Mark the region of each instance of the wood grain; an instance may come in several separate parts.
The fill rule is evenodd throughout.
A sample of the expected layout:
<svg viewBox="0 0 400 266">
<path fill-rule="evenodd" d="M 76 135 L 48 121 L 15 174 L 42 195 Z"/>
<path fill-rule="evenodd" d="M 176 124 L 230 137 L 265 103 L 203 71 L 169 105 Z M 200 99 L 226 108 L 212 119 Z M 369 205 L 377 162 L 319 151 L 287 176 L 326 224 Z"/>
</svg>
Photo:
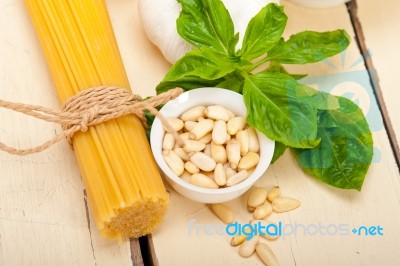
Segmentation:
<svg viewBox="0 0 400 266">
<path fill-rule="evenodd" d="M 400 59 L 400 53 L 396 52 L 396 49 L 389 53 L 386 49 L 378 54 L 376 54 L 370 49 L 381 49 L 383 40 L 389 35 L 382 38 L 374 28 L 377 21 L 373 20 L 371 25 L 370 16 L 375 17 L 375 12 L 372 7 L 376 5 L 369 1 L 360 1 L 363 8 L 361 14 L 363 23 L 360 21 L 357 1 L 353 0 L 347 4 L 356 36 L 358 46 L 363 57 L 367 69 L 370 74 L 371 82 L 380 108 L 384 123 L 397 164 L 400 168 L 400 151 L 398 139 L 395 129 L 399 132 L 400 127 L 398 121 L 393 118 L 398 113 L 399 109 L 397 104 L 394 104 L 395 97 L 391 97 L 392 93 L 396 93 L 393 84 L 387 81 L 394 77 L 395 73 L 391 72 L 391 68 L 387 67 L 387 60 L 396 61 L 396 59 Z M 393 2 L 377 7 L 381 9 L 384 5 L 384 9 L 392 6 L 394 11 L 400 6 L 397 2 L 391 1 Z M 367 44 L 362 24 L 366 26 L 366 31 L 372 39 Z M 375 57 L 377 57 L 376 61 L 379 65 L 379 73 L 375 67 L 373 62 Z M 379 76 L 380 72 L 383 77 L 382 86 Z M 389 113 L 386 101 L 389 102 L 390 110 Z M 385 28 L 391 28 L 391 24 L 387 24 Z M 386 15 L 385 10 L 378 10 L 382 13 Z M 382 59 L 386 61 L 382 66 Z M 393 19 L 397 20 L 397 16 Z"/>
<path fill-rule="evenodd" d="M 388 138 L 382 122 L 367 71 L 355 40 L 355 34 L 345 5 L 327 9 L 311 9 L 303 8 L 284 2 L 289 19 L 286 35 L 306 29 L 323 31 L 343 28 L 347 30 L 352 38 L 352 44 L 343 56 L 337 56 L 327 61 L 316 64 L 289 67 L 292 72 L 303 73 L 311 73 L 308 82 L 321 89 L 327 89 L 338 95 L 346 95 L 353 94 L 353 100 L 357 101 L 366 113 L 378 109 L 378 113 L 369 118 L 369 122 L 375 125 L 373 135 L 375 143 L 376 156 L 366 178 L 362 192 L 340 190 L 329 187 L 304 174 L 297 165 L 292 155 L 288 153 L 268 170 L 258 185 L 268 187 L 279 185 L 284 195 L 299 198 L 302 202 L 302 206 L 293 212 L 282 214 L 274 214 L 270 219 L 284 224 L 314 226 L 343 225 L 352 231 L 353 227 L 379 225 L 384 228 L 384 236 L 377 237 L 367 236 L 357 236 L 350 232 L 344 235 L 306 235 L 300 231 L 297 235 L 291 235 L 269 243 L 282 265 L 395 265 L 400 263 L 400 255 L 396 251 L 395 244 L 400 236 L 400 230 L 397 224 L 400 218 L 399 175 Z M 206 224 L 217 225 L 221 223 L 205 205 L 187 200 L 171 189 L 171 206 L 165 222 L 153 235 L 153 242 L 160 265 L 263 265 L 256 255 L 248 259 L 241 258 L 237 253 L 237 248 L 232 248 L 229 244 L 230 238 L 226 235 L 207 235 Z M 247 194 L 240 198 L 227 203 L 236 213 L 239 221 L 246 222 L 252 217 L 245 209 Z"/>
<path fill-rule="evenodd" d="M 42 153 L 24 157 L 11 156 L 0 152 L 0 265 L 132 265 L 129 240 L 119 244 L 115 241 L 106 240 L 99 235 L 87 211 L 83 185 L 73 153 L 65 141 Z M 59 108 L 59 103 L 38 42 L 22 0 L 6 0 L 0 2 L 0 98 L 20 102 L 42 105 L 53 108 Z M 56 126 L 0 109 L 0 140 L 17 147 L 25 147 L 40 143 L 52 137 L 60 129 Z M 113 9 L 118 12 L 110 15 L 126 22 L 132 16 L 130 12 Z"/>
<path fill-rule="evenodd" d="M 65 142 L 42 153 L 25 157 L 15 157 L 0 152 L 0 265 L 142 265 L 139 242 L 135 241 L 118 243 L 101 238 L 91 220 L 90 207 L 87 215 L 83 186 L 73 154 Z M 349 229 L 363 225 L 369 226 L 378 225 L 384 228 L 384 236 L 357 236 L 352 234 L 340 236 L 305 235 L 300 233 L 282 238 L 270 244 L 282 265 L 400 265 L 400 255 L 397 251 L 397 244 L 400 237 L 400 191 L 399 172 L 379 113 L 369 119 L 376 126 L 373 133 L 376 151 L 375 161 L 368 173 L 362 192 L 340 190 L 329 187 L 304 174 L 289 152 L 268 170 L 258 184 L 266 187 L 279 184 L 284 195 L 299 198 L 302 202 L 301 208 L 289 213 L 274 215 L 271 219 L 285 224 L 326 225 L 348 224 Z M 22 2 L 17 0 L 5 0 L 0 3 L 0 98 L 57 108 L 59 104 L 37 40 Z M 153 235 L 150 247 L 154 247 L 155 263 L 161 265 L 262 265 L 256 255 L 247 260 L 238 256 L 237 249 L 229 246 L 229 236 L 206 235 L 199 226 L 210 223 L 216 225 L 220 223 L 205 205 L 187 200 L 169 188 L 171 192 L 171 205 L 165 221 Z M 353 99 L 359 102 L 365 112 L 378 107 L 375 98 L 369 96 L 372 89 L 364 63 L 355 41 L 355 34 L 345 5 L 327 9 L 306 9 L 284 2 L 289 19 L 286 35 L 306 29 L 319 30 L 346 29 L 354 40 L 344 57 L 339 56 L 318 64 L 290 67 L 292 72 L 312 74 L 308 82 L 321 89 L 327 88 L 337 94 L 353 93 Z M 145 37 L 137 10 L 137 0 L 108 0 L 110 14 L 129 79 L 134 90 L 144 96 L 153 95 L 155 86 L 163 77 L 170 66 L 162 57 L 159 51 Z M 0 140 L 19 147 L 29 146 L 53 137 L 58 127 L 0 109 Z M 238 220 L 245 222 L 252 218 L 245 209 L 246 195 L 227 204 L 237 213 Z M 390 118 L 397 114 L 392 107 L 395 93 L 383 93 Z M 373 28 L 380 33 L 383 26 L 364 25 L 365 15 L 360 15 L 368 46 L 372 35 L 366 28 Z M 382 74 L 395 72 L 395 67 L 385 67 L 384 63 L 380 64 L 372 58 L 382 81 Z M 365 0 L 369 6 L 360 4 L 360 13 L 367 14 L 375 9 L 371 0 Z M 381 86 L 384 92 L 391 80 L 387 79 Z"/>
</svg>

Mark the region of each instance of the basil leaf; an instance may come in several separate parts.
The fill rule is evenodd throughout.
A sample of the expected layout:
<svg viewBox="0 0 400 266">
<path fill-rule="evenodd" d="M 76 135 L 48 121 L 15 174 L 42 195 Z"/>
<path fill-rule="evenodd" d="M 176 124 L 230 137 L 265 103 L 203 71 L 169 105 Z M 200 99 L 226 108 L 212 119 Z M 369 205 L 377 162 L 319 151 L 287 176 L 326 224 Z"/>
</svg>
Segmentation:
<svg viewBox="0 0 400 266">
<path fill-rule="evenodd" d="M 339 188 L 348 189 L 355 189 L 360 191 L 373 156 L 373 139 L 367 122 L 360 108 L 350 100 L 342 97 L 338 97 L 341 109 L 329 111 L 321 111 L 320 116 L 320 121 L 324 126 L 318 128 L 318 137 L 322 139 L 319 146 L 313 149 L 304 150 L 298 149 L 294 150 L 298 160 L 299 165 L 308 173 L 326 183 Z M 334 125 L 334 127 L 326 127 L 330 124 Z"/>
<path fill-rule="evenodd" d="M 205 80 L 211 80 L 209 81 L 217 80 L 234 71 L 237 63 L 227 56 L 210 48 L 204 47 L 203 48 L 194 50 L 188 53 L 174 64 L 166 75 L 161 83 L 156 88 L 158 93 L 162 92 L 173 86 L 182 86 L 182 88 L 187 89 L 196 88 L 196 86 L 201 84 L 209 86 L 218 84 L 220 82 L 208 82 Z M 190 82 L 194 82 L 193 86 L 189 86 Z M 195 77 L 199 78 L 197 81 Z"/>
<path fill-rule="evenodd" d="M 335 30 L 337 31 L 325 32 L 321 32 L 306 31 L 293 35 L 285 42 L 282 38 L 277 44 L 268 54 L 268 59 L 288 64 L 302 64 L 316 62 L 335 55 L 345 50 L 350 45 L 350 36 L 343 30 Z"/>
<path fill-rule="evenodd" d="M 270 3 L 259 11 L 259 13 L 251 19 L 247 27 L 243 41 L 242 49 L 239 53 L 244 59 L 251 60 L 257 58 L 262 55 L 265 54 L 279 41 L 286 26 L 287 18 L 283 10 L 283 6 L 280 6 L 274 3 Z"/>
<path fill-rule="evenodd" d="M 228 89 L 239 93 L 242 93 L 243 86 L 244 82 L 244 78 L 238 73 L 236 71 L 234 72 L 229 74 L 224 77 L 224 81 L 223 81 L 217 85 L 215 87 Z"/>
<path fill-rule="evenodd" d="M 197 47 L 211 47 L 225 54 L 234 54 L 238 38 L 234 33 L 234 26 L 229 13 L 223 4 L 220 0 L 178 0 L 182 7 L 182 10 L 178 19 L 177 20 L 177 29 L 182 38 Z"/>
<path fill-rule="evenodd" d="M 293 78 L 297 80 L 305 77 L 309 75 L 307 74 L 289 74 L 289 72 L 279 63 L 275 61 L 271 61 L 269 65 L 265 70 L 261 71 L 261 73 L 268 72 L 275 72 L 288 74 L 293 77 Z"/>
<path fill-rule="evenodd" d="M 204 87 L 215 87 L 224 80 L 222 79 L 210 80 L 202 79 L 198 77 L 194 76 L 185 76 L 176 80 L 168 81 L 163 81 L 157 85 L 156 90 L 157 94 L 159 94 L 173 88 L 179 87 L 185 90 L 189 90 Z"/>
<path fill-rule="evenodd" d="M 220 78 L 231 72 L 235 70 L 237 64 L 234 62 L 227 56 L 210 48 L 204 47 L 204 48 L 192 50 L 174 64 L 166 75 L 164 80 L 175 80 L 181 78 L 185 76 L 197 76 L 203 79 L 211 80 Z"/>
<path fill-rule="evenodd" d="M 307 102 L 311 105 L 316 109 L 321 110 L 332 110 L 339 109 L 340 107 L 338 100 L 336 97 L 328 93 L 324 92 L 318 91 L 310 87 L 305 85 L 299 84 L 296 88 L 297 92 L 297 96 L 301 98 L 305 101 Z"/>
<path fill-rule="evenodd" d="M 275 147 L 273 156 L 271 162 L 272 164 L 276 162 L 284 153 L 286 151 L 287 147 L 286 145 L 280 142 L 275 141 Z"/>
<path fill-rule="evenodd" d="M 275 78 L 279 73 L 260 73 L 246 77 L 243 90 L 244 101 L 247 108 L 247 121 L 249 125 L 259 130 L 271 139 L 281 142 L 291 147 L 304 148 L 310 148 L 315 146 L 320 142 L 317 138 L 317 113 L 315 109 L 306 102 L 296 96 L 296 90 L 297 82 L 291 77 L 285 80 Z"/>
<path fill-rule="evenodd" d="M 318 91 L 308 86 L 298 83 L 292 76 L 288 74 L 275 72 L 276 73 L 261 72 L 269 75 L 269 82 L 273 83 L 273 86 L 278 86 L 282 87 L 287 86 L 292 86 L 295 92 L 295 96 L 299 98 L 303 101 L 311 106 L 315 109 L 322 110 L 333 110 L 339 108 L 339 103 L 336 97 L 327 93 Z"/>
</svg>

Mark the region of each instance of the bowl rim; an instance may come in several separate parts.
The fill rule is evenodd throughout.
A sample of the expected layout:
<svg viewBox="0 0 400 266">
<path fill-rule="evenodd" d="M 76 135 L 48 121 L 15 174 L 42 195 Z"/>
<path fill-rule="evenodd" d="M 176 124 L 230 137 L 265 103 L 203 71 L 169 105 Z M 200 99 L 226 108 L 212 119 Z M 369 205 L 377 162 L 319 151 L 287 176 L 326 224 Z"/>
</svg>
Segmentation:
<svg viewBox="0 0 400 266">
<path fill-rule="evenodd" d="M 271 147 L 272 152 L 264 165 L 258 164 L 255 169 L 246 179 L 239 183 L 230 187 L 216 188 L 218 189 L 200 187 L 189 183 L 178 176 L 169 168 L 162 155 L 162 146 L 154 147 L 153 143 L 157 142 L 157 138 L 159 135 L 163 136 L 165 132 L 160 120 L 156 117 L 153 122 L 150 138 L 151 147 L 155 159 L 158 165 L 165 176 L 185 189 L 205 194 L 216 195 L 227 194 L 237 192 L 251 186 L 253 184 L 260 178 L 261 178 L 270 165 L 275 147 L 275 141 L 271 140 L 255 128 L 260 144 L 260 159 L 261 157 L 262 150 L 265 145 L 261 145 L 263 143 L 267 142 Z M 188 101 L 189 97 L 194 97 L 198 94 L 203 94 L 216 93 L 223 94 L 230 97 L 240 97 L 242 103 L 244 108 L 244 112 L 246 112 L 246 107 L 245 107 L 242 95 L 234 91 L 222 88 L 208 87 L 204 87 L 186 91 L 174 99 L 165 104 L 159 111 L 159 112 L 167 117 L 171 107 L 175 107 L 181 101 Z M 180 111 L 177 117 L 187 109 Z M 188 108 L 191 108 L 200 105 L 200 103 Z M 209 105 L 215 104 L 211 100 Z"/>
</svg>

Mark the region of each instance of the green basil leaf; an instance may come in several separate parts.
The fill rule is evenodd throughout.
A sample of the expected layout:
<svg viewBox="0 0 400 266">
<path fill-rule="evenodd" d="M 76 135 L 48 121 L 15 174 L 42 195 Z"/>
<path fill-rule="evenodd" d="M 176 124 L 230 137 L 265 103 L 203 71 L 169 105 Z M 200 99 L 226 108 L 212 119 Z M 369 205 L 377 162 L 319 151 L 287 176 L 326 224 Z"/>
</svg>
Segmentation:
<svg viewBox="0 0 400 266">
<path fill-rule="evenodd" d="M 275 61 L 271 61 L 269 65 L 265 70 L 261 71 L 261 73 L 268 72 L 275 72 L 288 74 L 294 78 L 295 80 L 301 79 L 305 77 L 309 75 L 307 74 L 290 74 L 280 63 Z"/>
<path fill-rule="evenodd" d="M 181 87 L 185 89 L 190 89 L 198 87 L 198 85 L 208 85 L 206 86 L 216 85 L 221 82 L 219 79 L 234 71 L 237 63 L 232 58 L 213 49 L 205 47 L 200 49 L 196 49 L 187 53 L 184 57 L 177 61 L 171 68 L 164 78 L 162 82 L 158 85 L 156 89 L 158 93 L 165 91 L 172 87 Z M 190 85 L 191 81 L 195 84 Z"/>
<path fill-rule="evenodd" d="M 270 3 L 259 11 L 259 13 L 251 19 L 246 29 L 245 36 L 244 36 L 242 48 L 239 54 L 245 59 L 250 60 L 257 58 L 262 55 L 265 54 L 279 41 L 286 26 L 287 18 L 283 10 L 283 6 L 280 6 L 274 3 Z"/>
<path fill-rule="evenodd" d="M 234 72 L 229 74 L 225 76 L 223 81 L 217 85 L 215 87 L 228 89 L 239 93 L 242 93 L 243 86 L 244 82 L 244 78 L 238 73 L 236 71 Z"/>
<path fill-rule="evenodd" d="M 367 122 L 360 108 L 350 100 L 342 97 L 338 97 L 341 109 L 328 111 L 321 111 L 320 118 L 321 122 L 324 126 L 318 128 L 318 137 L 322 139 L 320 144 L 317 148 L 303 150 L 299 149 L 294 150 L 298 160 L 299 165 L 308 173 L 320 180 L 335 187 L 346 189 L 355 189 L 360 191 L 368 169 L 373 157 L 373 139 Z M 326 127 L 330 124 L 334 125 L 334 127 Z"/>
<path fill-rule="evenodd" d="M 338 100 L 336 97 L 328 93 L 315 90 L 315 89 L 305 85 L 299 84 L 296 88 L 297 92 L 297 96 L 301 98 L 305 101 L 309 103 L 311 105 L 316 109 L 321 110 L 332 110 L 339 109 L 340 107 Z"/>
<path fill-rule="evenodd" d="M 293 35 L 285 42 L 282 38 L 277 44 L 268 54 L 268 59 L 288 64 L 302 64 L 316 62 L 335 55 L 345 50 L 350 45 L 350 36 L 343 30 L 335 30 L 337 31 L 325 32 L 321 32 L 306 31 Z"/>
<path fill-rule="evenodd" d="M 209 47 L 226 54 L 234 54 L 238 38 L 234 33 L 234 26 L 229 13 L 223 4 L 220 0 L 178 0 L 182 7 L 182 10 L 177 21 L 177 29 L 182 38 L 197 47 Z"/>
<path fill-rule="evenodd" d="M 168 81 L 163 81 L 157 85 L 156 90 L 157 94 L 159 94 L 173 88 L 179 87 L 185 90 L 189 90 L 204 87 L 216 87 L 218 83 L 219 85 L 223 80 L 222 78 L 214 80 L 210 80 L 202 79 L 198 77 L 194 76 L 185 76 L 176 80 Z"/>
<path fill-rule="evenodd" d="M 204 48 L 192 50 L 174 64 L 166 75 L 164 80 L 176 80 L 185 76 L 197 76 L 203 79 L 211 80 L 220 78 L 231 72 L 235 71 L 236 64 L 231 58 L 226 55 L 216 51 L 210 48 L 204 47 Z"/>
<path fill-rule="evenodd" d="M 315 109 L 322 110 L 333 110 L 339 108 L 339 103 L 336 97 L 327 93 L 319 91 L 315 89 L 305 85 L 298 83 L 291 75 L 283 73 L 277 72 L 270 73 L 268 72 L 261 72 L 266 74 L 270 76 L 269 82 L 276 86 L 282 87 L 286 86 L 290 86 L 294 88 L 295 92 L 295 96 L 299 98 L 303 101 L 311 106 Z"/>
<path fill-rule="evenodd" d="M 271 139 L 281 142 L 290 147 L 309 148 L 316 146 L 319 142 L 317 138 L 317 111 L 311 106 L 300 98 L 296 96 L 296 90 L 297 82 L 291 77 L 285 80 L 275 78 L 279 73 L 260 73 L 246 77 L 243 90 L 244 101 L 247 108 L 247 121 L 249 125 L 259 130 Z"/>
<path fill-rule="evenodd" d="M 284 153 L 288 147 L 284 144 L 280 142 L 276 141 L 275 142 L 275 147 L 273 156 L 271 162 L 272 164 L 276 162 Z"/>
</svg>

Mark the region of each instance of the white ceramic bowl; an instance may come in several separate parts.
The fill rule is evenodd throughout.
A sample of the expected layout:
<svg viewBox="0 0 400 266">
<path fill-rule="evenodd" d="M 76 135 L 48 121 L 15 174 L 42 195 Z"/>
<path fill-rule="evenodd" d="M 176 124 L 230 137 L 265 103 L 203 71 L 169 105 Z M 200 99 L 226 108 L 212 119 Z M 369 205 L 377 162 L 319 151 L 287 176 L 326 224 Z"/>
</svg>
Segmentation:
<svg viewBox="0 0 400 266">
<path fill-rule="evenodd" d="M 159 119 L 156 118 L 153 123 L 150 137 L 151 147 L 154 156 L 157 163 L 165 175 L 168 183 L 177 191 L 184 196 L 197 202 L 212 203 L 226 202 L 240 196 L 248 190 L 264 173 L 270 164 L 274 152 L 275 142 L 267 138 L 262 134 L 257 132 L 260 145 L 260 161 L 252 174 L 245 180 L 231 187 L 215 189 L 202 188 L 191 184 L 183 180 L 171 171 L 162 155 L 162 142 L 165 132 Z M 185 92 L 175 99 L 168 102 L 159 112 L 166 117 L 178 117 L 185 111 L 193 107 L 201 105 L 220 105 L 225 107 L 233 112 L 237 115 L 246 116 L 246 109 L 242 95 L 229 90 L 216 88 L 201 88 Z"/>
</svg>

